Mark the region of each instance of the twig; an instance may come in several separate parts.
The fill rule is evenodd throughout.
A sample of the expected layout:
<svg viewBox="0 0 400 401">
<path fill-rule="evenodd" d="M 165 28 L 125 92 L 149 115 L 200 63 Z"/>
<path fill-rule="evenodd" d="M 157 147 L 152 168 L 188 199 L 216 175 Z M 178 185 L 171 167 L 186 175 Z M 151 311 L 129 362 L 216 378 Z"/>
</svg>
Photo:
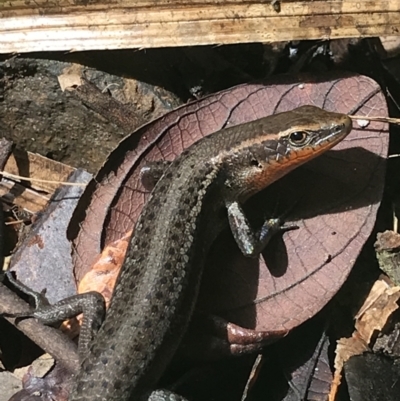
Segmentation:
<svg viewBox="0 0 400 401">
<path fill-rule="evenodd" d="M 350 118 L 354 120 L 363 120 L 372 121 L 385 122 L 395 124 L 400 124 L 400 119 L 396 118 L 385 117 L 381 117 L 375 116 L 377 117 L 372 116 L 372 117 L 367 116 L 349 115 Z"/>
<path fill-rule="evenodd" d="M 79 368 L 79 359 L 76 345 L 64 334 L 54 328 L 45 325 L 33 318 L 24 318 L 23 320 L 4 316 L 4 318 L 22 332 L 41 348 L 52 356 L 72 372 L 76 372 Z M 31 311 L 30 306 L 4 285 L 0 282 L 0 314 L 17 314 Z"/>
<path fill-rule="evenodd" d="M 57 184 L 69 186 L 81 186 L 83 187 L 87 185 L 87 183 L 64 182 L 60 181 L 52 180 L 39 179 L 37 178 L 25 177 L 6 172 L 2 171 L 4 172 L 0 172 L 0 176 L 1 175 L 7 178 L 20 180 L 25 181 L 39 182 L 53 184 Z"/>
</svg>

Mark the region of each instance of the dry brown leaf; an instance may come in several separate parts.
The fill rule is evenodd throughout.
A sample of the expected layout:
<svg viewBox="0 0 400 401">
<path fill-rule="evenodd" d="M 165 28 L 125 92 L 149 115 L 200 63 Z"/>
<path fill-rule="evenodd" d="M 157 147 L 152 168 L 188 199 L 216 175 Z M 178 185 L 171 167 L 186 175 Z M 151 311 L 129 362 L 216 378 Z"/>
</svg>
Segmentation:
<svg viewBox="0 0 400 401">
<path fill-rule="evenodd" d="M 108 307 L 117 276 L 122 265 L 132 232 L 127 232 L 122 238 L 107 245 L 98 259 L 93 265 L 91 269 L 82 279 L 78 288 L 78 293 L 83 293 L 93 291 L 99 292 L 104 296 L 107 308 Z"/>
<path fill-rule="evenodd" d="M 334 365 L 335 371 L 332 389 L 329 397 L 329 401 L 335 400 L 337 390 L 342 378 L 342 372 L 344 363 L 352 356 L 359 355 L 369 350 L 374 337 L 381 331 L 394 311 L 398 309 L 399 305 L 397 303 L 400 297 L 400 287 L 391 286 L 386 280 L 380 279 L 375 282 L 368 295 L 364 303 L 355 317 L 355 330 L 350 338 L 343 338 L 337 341 L 336 355 Z"/>
<path fill-rule="evenodd" d="M 72 64 L 72 65 L 66 68 L 62 74 L 58 76 L 58 81 L 60 85 L 61 90 L 64 92 L 65 90 L 69 90 L 73 88 L 82 84 L 82 79 L 81 79 L 83 67 L 80 65 L 76 64 Z"/>
<path fill-rule="evenodd" d="M 348 338 L 342 338 L 337 341 L 336 355 L 334 363 L 335 371 L 331 389 L 328 399 L 330 401 L 335 401 L 337 393 L 342 377 L 343 366 L 346 361 L 352 356 L 361 354 L 369 350 L 368 346 L 355 332 L 352 337 Z"/>
<path fill-rule="evenodd" d="M 400 287 L 396 286 L 392 286 L 382 279 L 375 282 L 365 302 L 356 316 L 355 328 L 359 336 L 366 344 L 371 345 L 371 340 L 383 329 L 392 313 L 399 308 L 398 301 L 400 297 Z"/>
</svg>

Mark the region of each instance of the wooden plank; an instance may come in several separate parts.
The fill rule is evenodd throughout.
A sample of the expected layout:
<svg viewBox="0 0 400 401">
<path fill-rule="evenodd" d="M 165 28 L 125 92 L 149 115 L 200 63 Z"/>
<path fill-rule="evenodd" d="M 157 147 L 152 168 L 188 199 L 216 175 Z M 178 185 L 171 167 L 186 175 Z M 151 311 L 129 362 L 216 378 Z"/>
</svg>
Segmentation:
<svg viewBox="0 0 400 401">
<path fill-rule="evenodd" d="M 4 170 L 7 173 L 38 179 L 63 182 L 67 180 L 70 174 L 75 170 L 74 168 L 59 162 L 47 158 L 41 155 L 16 149 L 15 148 L 7 161 Z M 59 187 L 59 184 L 33 181 L 34 182 L 28 182 L 24 181 L 23 185 L 28 185 L 32 189 L 51 194 Z"/>
<path fill-rule="evenodd" d="M 47 180 L 58 181 L 62 182 L 67 181 L 68 177 L 75 169 L 67 165 L 55 161 L 34 153 L 14 149 L 7 162 L 4 168 L 4 172 L 31 178 Z M 31 213 L 36 213 L 44 208 L 54 192 L 60 185 L 55 183 L 20 181 L 7 178 L 2 178 L 0 182 L 0 197 L 7 203 L 16 205 Z"/>
<path fill-rule="evenodd" d="M 280 12 L 278 13 L 269 1 L 251 1 L 233 0 L 227 1 L 193 0 L 179 1 L 159 0 L 155 1 L 143 0 L 129 1 L 125 0 L 105 1 L 80 5 L 68 0 L 50 2 L 46 0 L 26 1 L 0 1 L 0 52 L 26 52 L 37 51 L 139 48 L 256 42 L 275 42 L 291 40 L 400 35 L 400 1 L 387 0 L 375 1 L 347 0 L 280 1 Z"/>
<path fill-rule="evenodd" d="M 30 213 L 35 213 L 41 211 L 47 204 L 50 198 L 50 194 L 42 194 L 37 192 L 11 180 L 4 178 L 0 182 L 0 196 L 4 202 L 11 204 L 16 205 L 21 208 Z"/>
</svg>

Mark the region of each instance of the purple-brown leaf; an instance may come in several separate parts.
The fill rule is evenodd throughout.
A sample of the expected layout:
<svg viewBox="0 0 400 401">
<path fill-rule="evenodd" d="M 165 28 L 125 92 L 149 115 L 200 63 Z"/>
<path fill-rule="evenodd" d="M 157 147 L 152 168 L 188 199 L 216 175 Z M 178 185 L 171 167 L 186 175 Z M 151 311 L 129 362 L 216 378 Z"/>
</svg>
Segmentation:
<svg viewBox="0 0 400 401">
<path fill-rule="evenodd" d="M 266 217 L 285 215 L 285 220 L 296 224 L 299 228 L 274 239 L 259 260 L 246 259 L 241 255 L 227 230 L 214 245 L 208 259 L 199 302 L 199 308 L 216 314 L 244 327 L 267 332 L 273 330 L 289 330 L 311 317 L 329 301 L 346 279 L 361 248 L 372 230 L 382 193 L 388 140 L 386 124 L 375 122 L 362 129 L 355 123 L 353 132 L 334 150 L 288 175 L 249 201 L 247 207 L 257 229 Z M 106 243 L 121 237 L 132 228 L 149 194 L 140 181 L 139 171 L 148 162 L 161 159 L 172 160 L 187 147 L 200 138 L 222 128 L 291 109 L 306 104 L 312 104 L 332 111 L 362 115 L 387 116 L 385 99 L 377 84 L 369 78 L 361 76 L 348 76 L 324 77 L 319 79 L 301 76 L 294 78 L 283 77 L 268 84 L 246 84 L 221 92 L 182 107 L 146 125 L 124 140 L 112 154 L 84 194 L 69 228 L 69 235 L 74 241 L 75 273 L 80 281 Z"/>
</svg>

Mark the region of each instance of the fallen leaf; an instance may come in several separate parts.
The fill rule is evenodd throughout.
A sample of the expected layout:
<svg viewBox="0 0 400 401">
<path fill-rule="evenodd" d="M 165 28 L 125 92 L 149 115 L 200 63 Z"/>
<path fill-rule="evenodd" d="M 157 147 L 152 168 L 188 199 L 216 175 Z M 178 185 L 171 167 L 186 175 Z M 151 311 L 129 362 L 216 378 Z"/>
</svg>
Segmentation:
<svg viewBox="0 0 400 401">
<path fill-rule="evenodd" d="M 98 259 L 94 264 L 91 269 L 82 279 L 79 285 L 78 293 L 83 293 L 93 291 L 99 292 L 104 296 L 106 303 L 106 307 L 108 307 L 117 276 L 123 263 L 126 251 L 129 244 L 129 240 L 131 236 L 131 232 L 128 232 L 124 237 L 107 245 Z"/>
<path fill-rule="evenodd" d="M 355 330 L 350 338 L 343 338 L 338 340 L 334 365 L 335 371 L 333 384 L 329 399 L 331 401 L 335 400 L 337 390 L 341 382 L 343 366 L 351 357 L 362 354 L 367 351 L 371 350 L 374 341 L 379 332 L 381 332 L 387 323 L 389 318 L 399 307 L 397 303 L 400 298 L 400 287 L 396 287 L 389 285 L 385 280 L 381 279 L 376 281 L 371 289 L 369 294 L 355 317 Z"/>
<path fill-rule="evenodd" d="M 334 364 L 335 371 L 331 389 L 328 399 L 330 401 L 335 401 L 336 399 L 337 393 L 342 380 L 342 374 L 344 363 L 348 360 L 355 355 L 360 355 L 365 352 L 369 350 L 368 345 L 356 334 L 358 333 L 353 333 L 353 336 L 349 338 L 342 338 L 337 341 L 336 354 Z"/>
<path fill-rule="evenodd" d="M 359 335 L 366 344 L 371 345 L 371 341 L 375 339 L 377 334 L 382 331 L 391 315 L 399 308 L 398 301 L 400 298 L 400 287 L 390 285 L 384 280 L 382 279 L 375 282 L 366 300 L 355 318 L 356 318 L 355 327 Z"/>
<path fill-rule="evenodd" d="M 397 285 L 400 285 L 400 235 L 393 231 L 388 230 L 377 234 L 377 240 L 375 244 L 374 244 L 379 265 L 381 270 L 386 273 L 391 280 Z"/>
<path fill-rule="evenodd" d="M 372 229 L 382 193 L 388 142 L 387 124 L 372 121 L 365 130 L 357 126 L 346 140 L 332 151 L 288 175 L 249 201 L 247 210 L 256 212 L 251 219 L 261 225 L 263 219 L 274 214 L 285 214 L 290 211 L 286 220 L 297 224 L 299 229 L 288 232 L 272 241 L 260 261 L 243 258 L 228 231 L 215 244 L 208 260 L 199 301 L 199 308 L 222 317 L 244 327 L 267 332 L 292 329 L 314 315 L 327 303 L 343 284 Z M 369 78 L 361 76 L 347 76 L 308 78 L 303 76 L 292 78 L 285 77 L 268 84 L 247 84 L 221 92 L 177 109 L 141 128 L 122 142 L 88 186 L 76 209 L 68 231 L 74 245 L 75 274 L 79 282 L 106 244 L 120 238 L 132 228 L 149 194 L 140 181 L 140 169 L 148 163 L 157 160 L 172 160 L 187 147 L 200 138 L 222 128 L 234 125 L 310 103 L 334 111 L 345 113 L 387 115 L 385 100 L 377 84 Z"/>
</svg>

